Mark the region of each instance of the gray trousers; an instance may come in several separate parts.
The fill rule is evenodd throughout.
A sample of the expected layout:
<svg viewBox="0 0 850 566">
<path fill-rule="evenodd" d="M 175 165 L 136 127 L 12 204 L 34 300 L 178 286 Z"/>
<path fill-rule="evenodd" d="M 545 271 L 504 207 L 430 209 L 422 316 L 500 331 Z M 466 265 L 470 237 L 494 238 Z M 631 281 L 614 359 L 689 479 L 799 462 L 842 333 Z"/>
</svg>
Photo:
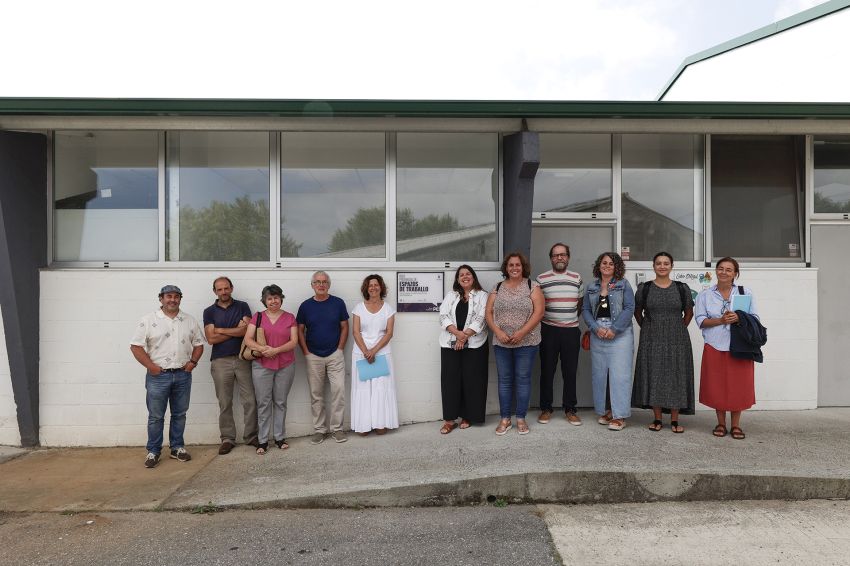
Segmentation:
<svg viewBox="0 0 850 566">
<path fill-rule="evenodd" d="M 251 378 L 251 369 L 250 362 L 240 359 L 236 356 L 226 356 L 211 360 L 211 373 L 219 406 L 219 424 L 221 440 L 236 443 L 237 432 L 233 415 L 233 400 L 235 384 L 238 384 L 240 400 L 243 410 L 244 424 L 243 437 L 244 443 L 251 443 L 257 439 L 257 414 L 254 390 Z"/>
<path fill-rule="evenodd" d="M 287 409 L 287 399 L 294 380 L 295 372 L 295 364 L 293 363 L 284 368 L 275 371 L 265 368 L 256 361 L 252 362 L 252 374 L 257 405 L 257 412 L 259 428 L 258 438 L 259 444 L 268 443 L 273 419 L 273 440 L 285 440 L 285 420 Z"/>
</svg>

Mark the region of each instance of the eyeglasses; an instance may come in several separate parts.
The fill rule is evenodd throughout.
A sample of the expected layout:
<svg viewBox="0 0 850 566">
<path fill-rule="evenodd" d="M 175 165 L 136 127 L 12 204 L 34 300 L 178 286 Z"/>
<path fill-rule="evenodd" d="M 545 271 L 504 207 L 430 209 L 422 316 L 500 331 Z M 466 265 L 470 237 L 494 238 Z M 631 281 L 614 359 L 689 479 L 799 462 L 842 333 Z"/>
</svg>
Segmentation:
<svg viewBox="0 0 850 566">
<path fill-rule="evenodd" d="M 322 281 L 316 280 L 318 281 L 313 281 L 312 284 L 318 286 L 325 286 L 329 285 L 329 281 Z"/>
<path fill-rule="evenodd" d="M 554 258 L 564 257 L 569 257 L 569 254 L 565 253 L 559 253 L 555 254 L 552 254 L 551 257 Z"/>
<path fill-rule="evenodd" d="M 730 305 L 730 301 L 726 300 L 725 299 L 722 303 L 721 312 L 721 316 L 728 312 Z"/>
</svg>

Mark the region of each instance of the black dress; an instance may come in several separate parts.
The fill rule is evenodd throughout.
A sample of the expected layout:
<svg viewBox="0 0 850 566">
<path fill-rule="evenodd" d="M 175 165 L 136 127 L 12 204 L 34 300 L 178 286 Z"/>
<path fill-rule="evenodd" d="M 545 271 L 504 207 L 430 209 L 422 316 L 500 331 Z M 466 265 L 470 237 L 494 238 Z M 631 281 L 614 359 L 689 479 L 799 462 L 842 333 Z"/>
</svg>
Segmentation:
<svg viewBox="0 0 850 566">
<path fill-rule="evenodd" d="M 650 316 L 645 316 L 641 327 L 632 394 L 632 406 L 639 408 L 662 407 L 666 409 L 678 409 L 681 414 L 694 414 L 694 372 L 692 346 L 687 328 L 683 323 L 682 300 L 675 282 L 667 288 L 660 288 L 651 281 L 640 284 L 635 295 L 635 312 L 648 311 Z M 645 306 L 641 304 L 644 284 L 650 286 Z M 693 301 L 689 290 L 687 296 L 687 306 L 693 308 Z"/>
</svg>

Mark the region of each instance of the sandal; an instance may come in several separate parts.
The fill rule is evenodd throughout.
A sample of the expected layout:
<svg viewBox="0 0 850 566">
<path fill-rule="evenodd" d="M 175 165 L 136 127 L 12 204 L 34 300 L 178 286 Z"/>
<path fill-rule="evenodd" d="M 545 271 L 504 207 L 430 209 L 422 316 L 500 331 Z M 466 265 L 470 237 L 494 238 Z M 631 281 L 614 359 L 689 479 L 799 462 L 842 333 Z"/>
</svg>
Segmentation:
<svg viewBox="0 0 850 566">
<path fill-rule="evenodd" d="M 466 429 L 470 427 L 471 425 L 470 421 L 466 420 L 467 419 L 462 419 L 460 424 L 459 427 L 461 429 Z"/>
<path fill-rule="evenodd" d="M 524 420 L 517 419 L 517 427 L 519 435 L 525 435 L 529 433 L 529 428 L 527 422 Z"/>
<path fill-rule="evenodd" d="M 730 430 L 730 434 L 732 438 L 738 440 L 742 440 L 746 438 L 746 436 L 743 431 L 740 427 L 732 427 Z"/>
<path fill-rule="evenodd" d="M 601 425 L 608 425 L 612 419 L 612 415 L 610 412 L 606 412 L 606 413 L 598 417 L 597 422 Z"/>
<path fill-rule="evenodd" d="M 275 445 L 280 449 L 284 450 L 289 448 L 289 445 L 284 438 L 280 440 L 275 440 Z"/>
<path fill-rule="evenodd" d="M 626 425 L 624 420 L 619 418 L 615 419 L 611 419 L 608 425 L 608 430 L 620 431 L 624 429 Z"/>
<path fill-rule="evenodd" d="M 502 436 L 508 432 L 512 427 L 512 423 L 510 419 L 501 419 L 495 431 L 496 435 Z"/>
<path fill-rule="evenodd" d="M 678 421 L 675 421 L 671 420 L 671 429 L 673 433 L 683 433 L 684 431 L 684 427 L 680 425 Z"/>
<path fill-rule="evenodd" d="M 387 433 L 388 429 L 386 428 L 383 428 L 379 429 L 375 429 L 375 434 L 378 435 L 383 435 Z"/>
<path fill-rule="evenodd" d="M 648 427 L 649 430 L 655 432 L 662 430 L 663 426 L 663 424 L 661 420 L 656 419 L 652 421 Z M 672 427 L 672 423 L 671 421 L 671 425 Z"/>
<path fill-rule="evenodd" d="M 261 455 L 261 456 L 266 454 L 268 448 L 268 444 L 269 443 L 266 442 L 258 444 L 256 451 L 257 455 Z"/>
<path fill-rule="evenodd" d="M 725 437 L 727 434 L 727 430 L 724 424 L 719 424 L 714 427 L 712 434 L 716 437 L 720 437 L 718 438 Z"/>
<path fill-rule="evenodd" d="M 449 422 L 444 422 L 440 430 L 440 434 L 444 435 L 448 434 L 457 427 L 457 424 L 453 421 Z"/>
</svg>

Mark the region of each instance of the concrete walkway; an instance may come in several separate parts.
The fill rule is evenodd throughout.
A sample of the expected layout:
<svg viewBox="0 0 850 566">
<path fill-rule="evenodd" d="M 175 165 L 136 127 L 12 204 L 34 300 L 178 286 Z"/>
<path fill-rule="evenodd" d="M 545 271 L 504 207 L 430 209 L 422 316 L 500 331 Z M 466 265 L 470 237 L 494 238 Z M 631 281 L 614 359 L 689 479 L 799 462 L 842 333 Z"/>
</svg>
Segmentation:
<svg viewBox="0 0 850 566">
<path fill-rule="evenodd" d="M 338 444 L 329 439 L 315 447 L 305 438 L 292 439 L 290 450 L 271 449 L 267 456 L 257 456 L 251 447 L 240 446 L 227 456 L 218 456 L 214 447 L 190 447 L 194 459 L 186 464 L 165 458 L 154 471 L 143 468 L 144 448 L 36 450 L 0 464 L 0 511 L 47 511 L 193 509 L 206 505 L 248 508 L 275 507 L 332 507 L 446 505 L 502 499 L 513 502 L 588 503 L 768 499 L 850 498 L 850 409 L 820 409 L 812 411 L 777 411 L 749 412 L 744 415 L 745 441 L 713 437 L 714 413 L 706 411 L 680 420 L 687 429 L 684 434 L 672 434 L 667 423 L 660 433 L 646 430 L 651 413 L 637 410 L 626 429 L 616 433 L 596 424 L 593 412 L 581 411 L 585 425 L 575 428 L 559 417 L 546 426 L 535 423 L 536 412 L 529 415 L 530 435 L 518 436 L 515 428 L 502 438 L 494 435 L 497 417 L 490 417 L 486 425 L 439 435 L 439 422 L 405 426 L 382 437 L 349 435 L 349 442 Z"/>
</svg>

